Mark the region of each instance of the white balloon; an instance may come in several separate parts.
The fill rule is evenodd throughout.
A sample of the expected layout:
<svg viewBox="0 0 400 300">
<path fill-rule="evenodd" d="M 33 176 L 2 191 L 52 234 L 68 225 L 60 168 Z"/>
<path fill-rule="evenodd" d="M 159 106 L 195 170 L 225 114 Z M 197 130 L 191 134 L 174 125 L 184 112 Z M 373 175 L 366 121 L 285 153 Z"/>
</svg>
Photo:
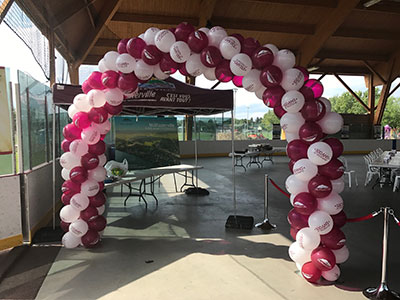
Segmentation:
<svg viewBox="0 0 400 300">
<path fill-rule="evenodd" d="M 70 232 L 68 232 L 64 234 L 62 238 L 62 243 L 64 247 L 70 249 L 78 247 L 80 245 L 81 239 Z"/>
<path fill-rule="evenodd" d="M 79 94 L 74 97 L 73 103 L 76 109 L 79 111 L 85 112 L 89 112 L 92 107 L 91 106 L 89 102 L 88 97 L 86 94 Z"/>
<path fill-rule="evenodd" d="M 340 268 L 336 265 L 330 270 L 326 271 L 322 271 L 321 273 L 323 278 L 327 280 L 327 281 L 331 281 L 331 282 L 335 281 L 339 278 L 341 273 Z"/>
<path fill-rule="evenodd" d="M 86 234 L 89 228 L 87 223 L 83 220 L 82 219 L 78 219 L 70 224 L 69 228 L 69 232 L 70 232 L 77 237 L 79 237 L 79 238 Z"/>
<path fill-rule="evenodd" d="M 67 223 L 70 223 L 78 219 L 80 215 L 80 211 L 78 210 L 77 210 L 70 205 L 65 205 L 67 206 L 62 207 L 60 211 L 60 216 L 61 220 Z"/>
<path fill-rule="evenodd" d="M 99 166 L 94 169 L 88 171 L 88 178 L 95 181 L 100 182 L 104 181 L 106 177 L 106 171 L 104 167 L 100 166 Z"/>
<path fill-rule="evenodd" d="M 297 132 L 292 133 L 288 132 L 285 132 L 285 136 L 288 143 L 292 141 L 300 138 L 299 135 L 299 133 Z"/>
<path fill-rule="evenodd" d="M 139 80 L 147 80 L 151 78 L 154 72 L 154 66 L 149 65 L 145 63 L 142 59 L 141 59 L 136 62 L 135 70 L 135 74 Z"/>
<path fill-rule="evenodd" d="M 279 53 L 279 49 L 273 44 L 266 44 L 262 46 L 265 47 L 266 47 L 270 49 L 274 55 L 274 56 L 277 55 L 278 51 Z"/>
<path fill-rule="evenodd" d="M 99 131 L 100 135 L 102 135 L 106 134 L 110 131 L 111 127 L 111 124 L 109 120 L 106 120 L 106 121 L 100 124 L 93 124 L 93 126 L 92 127 L 96 128 L 95 129 Z"/>
<path fill-rule="evenodd" d="M 247 75 L 251 71 L 255 71 L 255 69 L 252 70 L 252 61 L 250 57 L 246 54 L 244 53 L 240 53 L 233 56 L 230 62 L 230 68 L 233 74 L 237 76 L 243 76 Z M 258 81 L 259 79 L 259 73 L 258 75 Z M 254 91 L 256 90 L 255 88 Z"/>
<path fill-rule="evenodd" d="M 262 87 L 262 82 L 261 84 L 260 77 L 261 71 L 260 71 L 256 69 L 251 69 L 243 78 L 242 82 L 243 88 L 250 92 L 254 92 Z"/>
<path fill-rule="evenodd" d="M 225 29 L 220 26 L 215 26 L 211 28 L 208 33 L 208 38 L 209 44 L 210 46 L 214 46 L 218 48 L 221 41 L 227 36 L 227 31 L 226 33 Z"/>
<path fill-rule="evenodd" d="M 140 39 L 144 40 L 144 33 L 140 33 L 142 34 L 138 35 L 138 38 L 142 38 Z"/>
<path fill-rule="evenodd" d="M 332 192 L 341 193 L 344 189 L 345 186 L 343 177 L 340 177 L 340 178 L 333 180 L 331 180 L 332 186 Z"/>
<path fill-rule="evenodd" d="M 60 164 L 63 168 L 71 170 L 73 167 L 79 166 L 81 165 L 80 161 L 80 157 L 77 156 L 70 152 L 65 152 L 67 153 L 63 153 L 60 158 Z"/>
<path fill-rule="evenodd" d="M 204 77 L 211 81 L 217 80 L 216 79 L 215 70 L 217 68 L 206 68 L 204 72 Z"/>
<path fill-rule="evenodd" d="M 340 131 L 343 125 L 343 119 L 341 115 L 335 112 L 327 112 L 322 119 L 317 122 L 321 127 L 322 131 L 327 134 L 334 134 Z"/>
<path fill-rule="evenodd" d="M 99 160 L 99 166 L 104 166 L 106 164 L 107 160 L 106 155 L 104 154 L 100 154 L 102 155 L 98 156 Z"/>
<path fill-rule="evenodd" d="M 219 48 L 223 57 L 228 60 L 232 59 L 234 56 L 240 53 L 241 47 L 240 41 L 236 38 L 232 36 L 228 36 L 224 38 L 223 38 L 221 42 L 220 43 Z"/>
<path fill-rule="evenodd" d="M 81 193 L 89 197 L 93 197 L 94 196 L 99 192 L 99 187 L 100 189 L 98 182 L 89 179 L 87 180 L 81 184 Z"/>
<path fill-rule="evenodd" d="M 97 210 L 99 215 L 102 215 L 104 213 L 105 209 L 105 205 L 103 205 L 99 207 L 96 207 Z"/>
<path fill-rule="evenodd" d="M 305 99 L 302 93 L 301 93 L 297 91 L 293 90 L 287 92 L 282 96 L 281 103 L 282 108 L 288 112 L 292 113 L 296 113 L 300 111 L 304 105 L 305 101 Z"/>
<path fill-rule="evenodd" d="M 171 47 L 176 41 L 175 35 L 169 30 L 164 29 L 159 31 L 158 31 L 156 35 L 155 36 L 155 44 L 157 48 L 161 51 L 165 53 L 168 53 Z"/>
<path fill-rule="evenodd" d="M 257 89 L 255 93 L 258 99 L 259 98 L 261 100 L 263 100 L 263 94 L 267 88 L 263 86 L 261 88 Z"/>
<path fill-rule="evenodd" d="M 112 89 L 107 89 L 104 94 L 105 94 L 106 101 L 111 105 L 113 106 L 117 106 L 121 104 L 123 102 L 124 98 L 122 91 L 118 88 L 114 88 Z"/>
<path fill-rule="evenodd" d="M 74 208 L 79 211 L 81 211 L 85 209 L 89 206 L 89 198 L 85 195 L 80 193 L 76 193 L 78 194 L 73 195 L 70 201 L 70 205 Z"/>
<path fill-rule="evenodd" d="M 105 64 L 105 61 L 103 57 L 98 63 L 98 67 L 99 71 L 103 73 L 108 70 Z"/>
<path fill-rule="evenodd" d="M 297 161 L 296 161 L 293 167 L 293 174 L 299 179 L 303 181 L 308 181 L 317 175 L 318 171 L 318 167 L 308 159 L 301 159 Z"/>
<path fill-rule="evenodd" d="M 303 192 L 308 192 L 308 183 L 304 181 L 300 180 L 294 175 L 292 174 L 286 179 L 285 184 L 286 189 L 290 194 L 295 195 L 296 195 Z"/>
<path fill-rule="evenodd" d="M 304 75 L 300 70 L 293 68 L 291 68 L 284 71 L 281 83 L 282 88 L 286 90 L 287 91 L 298 90 L 303 86 L 304 82 Z"/>
<path fill-rule="evenodd" d="M 283 72 L 286 70 L 294 67 L 296 59 L 295 56 L 290 50 L 286 49 L 281 49 L 283 50 L 279 50 L 278 52 L 274 57 L 273 65 L 278 66 L 282 71 Z"/>
<path fill-rule="evenodd" d="M 309 261 L 311 261 L 311 251 L 309 250 L 304 249 L 296 242 L 295 242 L 291 244 L 288 251 L 289 253 L 290 258 L 295 262 L 301 265 Z"/>
<path fill-rule="evenodd" d="M 308 227 L 306 227 L 299 230 L 296 235 L 296 241 L 299 245 L 301 247 L 304 249 L 308 250 L 312 250 L 318 247 L 321 241 L 321 239 L 319 233 L 312 229 Z"/>
<path fill-rule="evenodd" d="M 341 196 L 335 192 L 331 192 L 327 197 L 317 199 L 318 203 L 318 210 L 324 211 L 331 215 L 335 215 L 339 213 L 343 210 L 344 204 L 343 200 Z"/>
<path fill-rule="evenodd" d="M 143 38 L 147 45 L 155 45 L 155 38 L 156 34 L 161 30 L 155 27 L 151 27 L 147 29 L 144 34 L 144 38 Z"/>
<path fill-rule="evenodd" d="M 91 126 L 89 127 L 84 129 L 81 133 L 81 138 L 85 143 L 89 145 L 93 145 L 97 143 L 100 139 L 100 133 L 96 126 Z"/>
<path fill-rule="evenodd" d="M 320 165 L 324 165 L 328 163 L 332 158 L 333 154 L 332 148 L 326 143 L 324 142 L 317 142 L 310 145 L 307 151 L 307 155 L 310 160 L 310 161 L 319 166 Z"/>
<path fill-rule="evenodd" d="M 206 69 L 206 68 L 202 63 L 200 58 L 200 54 L 193 53 L 188 59 L 185 64 L 187 72 L 191 75 L 196 77 L 201 75 Z"/>
<path fill-rule="evenodd" d="M 163 80 L 169 77 L 169 74 L 166 73 L 161 70 L 159 64 L 156 64 L 153 69 L 154 69 L 154 76 L 158 79 Z"/>
<path fill-rule="evenodd" d="M 304 118 L 302 117 L 301 113 L 297 112 L 298 113 L 287 113 L 282 116 L 280 122 L 281 128 L 287 133 L 298 133 L 298 132 L 300 128 L 305 122 Z"/>
<path fill-rule="evenodd" d="M 82 156 L 88 152 L 88 144 L 87 144 L 82 140 L 79 139 L 72 141 L 69 148 L 71 153 L 77 156 L 77 157 L 81 157 Z"/>
<path fill-rule="evenodd" d="M 190 56 L 191 51 L 189 47 L 186 42 L 180 41 L 178 41 L 173 44 L 172 45 L 170 49 L 170 55 L 173 60 L 178 63 L 182 63 L 187 61 L 187 60 Z"/>
<path fill-rule="evenodd" d="M 333 226 L 333 220 L 331 216 L 327 213 L 326 212 L 317 210 L 310 215 L 308 219 L 308 223 L 310 228 L 317 231 L 320 235 L 323 235 L 328 233 L 332 230 Z"/>
<path fill-rule="evenodd" d="M 71 119 L 73 119 L 73 116 L 78 112 L 80 111 L 75 107 L 75 105 L 73 104 L 69 106 L 68 110 L 68 114 Z"/>
<path fill-rule="evenodd" d="M 324 97 L 320 97 L 319 100 L 322 101 L 325 106 L 326 110 L 326 113 L 331 112 L 331 103 L 328 99 Z"/>
<path fill-rule="evenodd" d="M 118 70 L 119 71 L 123 73 L 130 73 L 134 71 L 136 63 L 136 59 L 129 54 L 127 53 L 123 53 L 121 54 L 120 54 L 116 61 L 116 66 Z"/>
<path fill-rule="evenodd" d="M 65 181 L 70 179 L 70 174 L 69 176 L 70 171 L 69 169 L 63 168 L 61 172 L 61 175 L 62 177 Z"/>
<path fill-rule="evenodd" d="M 89 104 L 90 106 L 98 108 L 104 106 L 104 105 L 106 102 L 106 100 L 104 92 L 100 90 L 94 89 L 93 89 L 89 91 L 87 95 Z"/>
<path fill-rule="evenodd" d="M 211 29 L 204 27 L 202 27 L 199 29 L 197 30 L 204 32 L 208 37 L 208 34 L 210 30 Z"/>
<path fill-rule="evenodd" d="M 109 51 L 104 55 L 104 59 L 103 57 L 105 67 L 109 70 L 118 71 L 116 64 L 116 61 L 120 54 L 116 51 Z"/>
<path fill-rule="evenodd" d="M 346 245 L 345 244 L 342 248 L 335 250 L 332 249 L 332 251 L 334 254 L 336 259 L 336 263 L 339 264 L 344 263 L 349 257 L 349 251 Z"/>
</svg>

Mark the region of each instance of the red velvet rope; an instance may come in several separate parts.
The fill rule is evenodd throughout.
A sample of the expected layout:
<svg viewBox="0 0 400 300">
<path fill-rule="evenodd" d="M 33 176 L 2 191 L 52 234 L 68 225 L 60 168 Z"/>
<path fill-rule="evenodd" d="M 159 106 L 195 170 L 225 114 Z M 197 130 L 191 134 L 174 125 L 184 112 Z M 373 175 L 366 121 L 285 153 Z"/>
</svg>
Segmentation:
<svg viewBox="0 0 400 300">
<path fill-rule="evenodd" d="M 286 192 L 282 189 L 271 179 L 270 180 L 271 182 L 274 187 L 283 194 L 289 198 L 290 196 L 290 194 Z"/>
<path fill-rule="evenodd" d="M 358 222 L 366 220 L 371 219 L 377 215 L 375 214 L 371 213 L 367 215 L 362 217 L 355 218 L 351 218 L 347 219 L 346 223 L 347 222 L 350 223 L 354 222 Z"/>
</svg>

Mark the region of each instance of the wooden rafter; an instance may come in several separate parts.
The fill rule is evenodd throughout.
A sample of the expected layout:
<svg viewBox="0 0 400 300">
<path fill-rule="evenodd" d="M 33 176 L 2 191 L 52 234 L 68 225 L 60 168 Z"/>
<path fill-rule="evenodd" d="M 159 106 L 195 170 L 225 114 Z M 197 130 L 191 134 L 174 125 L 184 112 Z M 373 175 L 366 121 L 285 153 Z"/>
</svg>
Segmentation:
<svg viewBox="0 0 400 300">
<path fill-rule="evenodd" d="M 338 74 L 335 73 L 333 74 L 339 81 L 350 93 L 363 107 L 368 113 L 370 110 L 370 109 L 360 98 L 346 83 L 342 80 Z"/>
<path fill-rule="evenodd" d="M 374 83 L 375 85 L 380 84 L 387 82 L 389 77 L 388 77 L 391 72 L 394 79 L 400 75 L 400 50 L 397 50 L 397 51 L 393 53 L 388 61 L 384 63 L 380 63 L 374 66 L 375 74 Z M 380 76 L 376 74 L 380 74 L 382 76 Z"/>
<path fill-rule="evenodd" d="M 321 50 L 314 56 L 317 58 L 333 59 L 350 60 L 359 60 L 366 61 L 364 60 L 378 61 L 385 62 L 388 60 L 388 56 L 378 53 L 373 53 L 347 52 L 335 51 Z"/>
<path fill-rule="evenodd" d="M 368 107 L 370 108 L 369 117 L 369 123 L 371 127 L 371 138 L 373 138 L 373 127 L 372 129 L 374 119 L 375 105 L 375 88 L 373 82 L 373 75 L 371 74 L 366 77 L 367 81 L 368 91 Z"/>
<path fill-rule="evenodd" d="M 108 23 L 117 11 L 120 4 L 123 0 L 109 0 L 104 2 L 105 3 L 97 18 L 96 22 L 96 26 L 93 31 L 91 31 L 85 39 L 85 41 L 82 46 L 79 52 L 79 57 L 76 63 L 75 62 L 75 67 L 79 66 L 86 58 L 95 44 Z"/>
<path fill-rule="evenodd" d="M 337 7 L 329 12 L 329 13 L 317 27 L 315 34 L 304 39 L 299 49 L 300 59 L 300 66 L 306 67 L 312 60 L 316 53 L 318 53 L 326 41 L 339 27 L 354 8 L 358 4 L 359 0 L 340 0 Z"/>
<path fill-rule="evenodd" d="M 92 3 L 96 1 L 97 0 L 91 0 L 84 2 L 80 1 L 74 5 L 68 5 L 67 7 L 63 8 L 64 9 L 53 17 L 54 21 L 52 25 L 54 30 L 56 29 L 63 24 L 68 20 L 84 9 L 87 9 Z"/>
<path fill-rule="evenodd" d="M 7 13 L 14 1 L 15 0 L 7 0 L 3 1 L 0 7 L 0 25 L 1 23 L 5 17 Z"/>
<path fill-rule="evenodd" d="M 176 25 L 182 22 L 187 22 L 195 26 L 197 26 L 199 22 L 198 18 L 176 16 L 156 15 L 152 15 L 132 13 L 126 13 L 118 12 L 113 15 L 111 20 L 114 22 L 125 22 L 142 23 L 159 24 L 172 25 Z"/>
<path fill-rule="evenodd" d="M 393 58 L 389 63 L 391 67 L 390 66 L 390 71 L 388 72 L 387 79 L 386 83 L 384 84 L 382 88 L 380 97 L 374 117 L 374 124 L 381 124 L 383 116 L 384 111 L 386 106 L 387 100 L 390 90 L 391 85 L 393 78 L 393 73 L 394 67 L 396 63 L 396 58 Z"/>
<path fill-rule="evenodd" d="M 365 60 L 363 62 L 370 71 L 376 76 L 380 79 L 383 84 L 387 82 L 386 81 L 383 77 L 370 63 Z"/>
<path fill-rule="evenodd" d="M 337 4 L 337 0 L 322 0 L 324 1 L 318 0 L 244 0 L 244 2 L 256 2 L 260 3 L 281 4 L 287 4 L 291 5 L 310 6 L 319 7 L 332 8 L 336 8 Z"/>
<path fill-rule="evenodd" d="M 360 66 L 347 66 L 343 65 L 337 66 L 324 66 L 322 65 L 316 70 L 312 73 L 325 73 L 332 74 L 336 73 L 340 75 L 359 75 L 363 76 L 371 73 L 368 69 L 368 68 Z"/>
<path fill-rule="evenodd" d="M 400 5 L 395 2 L 385 1 L 367 8 L 362 5 L 362 3 L 359 3 L 356 7 L 357 10 L 365 12 L 382 13 L 400 14 Z"/>
<path fill-rule="evenodd" d="M 340 27 L 334 32 L 332 36 L 339 37 L 357 38 L 364 39 L 381 40 L 396 41 L 400 40 L 400 32 L 398 31 L 379 30 L 369 29 L 367 30 L 359 28 L 354 28 Z"/>
<path fill-rule="evenodd" d="M 208 20 L 210 20 L 213 14 L 214 9 L 216 2 L 216 0 L 201 0 L 199 10 L 199 19 L 198 26 L 201 27 L 205 27 L 207 23 Z"/>
</svg>

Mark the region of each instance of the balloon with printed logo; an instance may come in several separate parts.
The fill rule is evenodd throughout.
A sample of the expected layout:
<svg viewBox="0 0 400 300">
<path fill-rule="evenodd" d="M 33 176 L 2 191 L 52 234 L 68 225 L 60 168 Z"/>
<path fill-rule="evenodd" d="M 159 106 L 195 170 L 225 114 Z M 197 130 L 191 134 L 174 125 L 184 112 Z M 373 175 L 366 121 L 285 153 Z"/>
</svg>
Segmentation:
<svg viewBox="0 0 400 300">
<path fill-rule="evenodd" d="M 82 129 L 81 138 L 86 144 L 91 145 L 96 144 L 100 139 L 100 133 L 95 127 L 91 126 L 83 130 Z"/>
<path fill-rule="evenodd" d="M 165 53 L 162 58 L 159 64 L 161 70 L 164 72 L 171 74 L 175 73 L 178 69 L 179 67 L 178 63 L 174 61 L 171 57 L 169 53 Z"/>
<path fill-rule="evenodd" d="M 69 195 L 73 195 L 80 192 L 81 188 L 82 187 L 78 184 L 70 180 L 66 180 L 62 185 L 61 189 L 62 193 L 68 194 Z"/>
<path fill-rule="evenodd" d="M 77 193 L 71 197 L 70 204 L 72 207 L 79 211 L 81 211 L 85 209 L 89 206 L 89 198 L 85 195 L 81 193 Z"/>
<path fill-rule="evenodd" d="M 203 65 L 209 68 L 213 68 L 218 66 L 223 60 L 223 58 L 220 51 L 217 47 L 213 46 L 207 46 L 201 51 L 200 55 L 201 61 Z"/>
<path fill-rule="evenodd" d="M 160 31 L 160 29 L 155 27 L 151 27 L 147 29 L 144 34 L 143 39 L 145 41 L 146 45 L 155 45 L 155 38 L 156 34 Z"/>
<path fill-rule="evenodd" d="M 229 36 L 234 37 L 239 41 L 241 48 L 242 51 L 242 46 L 243 48 L 245 38 L 240 34 L 238 33 L 234 33 Z"/>
<path fill-rule="evenodd" d="M 321 175 L 317 175 L 308 182 L 308 189 L 311 194 L 316 198 L 323 198 L 328 196 L 332 191 L 332 184 L 328 177 Z"/>
<path fill-rule="evenodd" d="M 295 162 L 294 166 L 293 167 L 293 174 L 299 179 L 303 181 L 307 181 L 316 176 L 318 172 L 318 167 L 309 160 L 309 159 L 304 158 Z"/>
<path fill-rule="evenodd" d="M 303 227 L 305 228 L 300 229 L 296 236 L 296 241 L 299 245 L 302 248 L 306 250 L 312 250 L 318 247 L 321 241 L 321 236 L 314 230 L 308 227 Z"/>
<path fill-rule="evenodd" d="M 147 46 L 143 49 L 141 57 L 144 62 L 149 65 L 153 66 L 159 63 L 162 58 L 162 52 L 154 45 L 145 45 Z"/>
<path fill-rule="evenodd" d="M 343 125 L 343 119 L 341 115 L 335 112 L 327 112 L 322 119 L 318 121 L 318 123 L 321 127 L 324 133 L 329 134 L 334 134 L 340 131 Z"/>
<path fill-rule="evenodd" d="M 321 127 L 317 124 L 313 122 L 306 122 L 300 127 L 299 131 L 299 135 L 300 139 L 309 144 L 311 144 L 317 142 L 323 138 L 323 133 Z"/>
<path fill-rule="evenodd" d="M 259 47 L 261 48 L 256 49 L 252 55 L 251 57 L 254 68 L 261 70 L 266 67 L 272 65 L 274 59 L 274 55 L 272 51 L 272 50 L 266 47 Z"/>
<path fill-rule="evenodd" d="M 69 170 L 75 167 L 80 165 L 80 157 L 70 152 L 65 152 L 67 153 L 63 153 L 60 158 L 60 165 L 64 168 Z"/>
<path fill-rule="evenodd" d="M 321 235 L 329 233 L 332 230 L 333 226 L 333 220 L 331 216 L 326 212 L 318 210 L 317 210 L 311 214 L 308 218 L 308 225 L 311 229 L 315 230 Z"/>
<path fill-rule="evenodd" d="M 250 56 L 251 57 L 256 50 L 261 46 L 258 40 L 255 39 L 251 37 L 248 37 L 243 40 L 241 48 L 241 52 L 246 54 Z"/>
<path fill-rule="evenodd" d="M 291 160 L 296 161 L 303 158 L 307 158 L 307 151 L 309 146 L 304 142 L 298 139 L 296 140 L 294 140 L 288 143 L 286 150 L 288 156 Z"/>
<path fill-rule="evenodd" d="M 262 69 L 260 76 L 260 80 L 263 85 L 268 88 L 273 87 L 279 86 L 281 83 L 283 76 L 282 72 L 280 68 L 274 65 L 270 65 Z"/>
<path fill-rule="evenodd" d="M 234 76 L 234 75 L 231 71 L 229 66 L 229 62 L 228 60 L 224 60 L 216 67 L 215 71 L 215 75 L 217 79 L 221 82 L 228 82 L 232 80 Z"/>
<path fill-rule="evenodd" d="M 319 166 L 327 164 L 332 158 L 333 156 L 333 152 L 331 148 L 327 143 L 323 142 L 318 142 L 311 144 L 308 149 L 307 154 L 308 158 L 315 164 Z"/>
<path fill-rule="evenodd" d="M 318 210 L 324 211 L 331 215 L 335 215 L 339 213 L 339 212 L 343 210 L 344 205 L 342 197 L 338 194 L 334 192 L 331 192 L 327 197 L 321 198 L 318 199 Z"/>
<path fill-rule="evenodd" d="M 173 61 L 174 61 L 177 63 L 184 63 L 189 58 L 191 50 L 190 49 L 186 42 L 180 41 L 178 41 L 173 44 L 172 45 L 170 51 L 170 55 Z"/>
<path fill-rule="evenodd" d="M 126 48 L 128 53 L 133 57 L 137 59 L 139 59 L 141 58 L 141 54 L 146 45 L 146 42 L 142 39 L 138 37 L 134 37 L 136 38 L 131 38 L 128 42 Z"/>
<path fill-rule="evenodd" d="M 286 49 L 281 49 L 283 50 L 279 50 L 274 57 L 273 65 L 277 66 L 283 71 L 287 70 L 294 67 L 296 58 L 295 59 L 295 55 L 290 50 Z"/>
<path fill-rule="evenodd" d="M 292 113 L 296 113 L 300 111 L 304 105 L 305 101 L 304 97 L 300 92 L 296 91 L 287 91 L 282 97 L 281 102 L 281 106 L 288 112 Z"/>
<path fill-rule="evenodd" d="M 90 120 L 90 121 L 98 124 L 102 123 L 106 121 L 108 117 L 108 113 L 106 109 L 103 107 L 94 107 L 89 111 L 88 116 Z"/>
<path fill-rule="evenodd" d="M 324 165 L 318 167 L 318 173 L 327 177 L 331 180 L 335 180 L 341 178 L 343 175 L 345 170 L 344 166 L 342 162 L 336 158 L 332 158 L 331 161 Z"/>
<path fill-rule="evenodd" d="M 288 250 L 289 256 L 294 262 L 301 264 L 311 261 L 311 251 L 303 248 L 303 247 L 300 246 L 298 242 L 295 242 L 291 244 Z"/>
<path fill-rule="evenodd" d="M 291 209 L 288 214 L 287 219 L 289 223 L 292 227 L 297 229 L 301 229 L 308 226 L 308 216 L 298 213 L 295 209 Z"/>
<path fill-rule="evenodd" d="M 195 77 L 199 76 L 205 71 L 206 67 L 202 64 L 201 59 L 199 54 L 195 54 L 194 52 L 185 63 L 186 69 L 191 76 L 195 76 Z"/>
<path fill-rule="evenodd" d="M 306 68 L 305 68 L 301 66 L 295 66 L 294 68 L 299 70 L 303 73 L 304 81 L 307 81 L 309 78 L 309 73 Z"/>
<path fill-rule="evenodd" d="M 322 276 L 325 280 L 330 281 L 332 282 L 337 280 L 340 276 L 341 272 L 340 273 L 340 269 L 336 264 L 332 269 L 327 271 L 323 271 L 321 272 Z"/>
<path fill-rule="evenodd" d="M 296 194 L 293 200 L 293 204 L 292 204 L 296 212 L 307 216 L 314 212 L 317 208 L 318 203 L 315 197 L 313 197 L 310 193 L 306 192 L 303 192 Z"/>
<path fill-rule="evenodd" d="M 96 89 L 92 90 L 87 94 L 87 97 L 90 108 L 88 111 L 89 112 L 94 107 L 98 108 L 103 106 L 106 102 L 106 98 L 104 92 Z"/>
<path fill-rule="evenodd" d="M 227 31 L 226 33 L 225 29 L 220 26 L 215 26 L 211 28 L 208 33 L 208 37 L 209 45 L 217 47 L 219 47 L 220 44 L 223 39 L 227 36 Z"/>
<path fill-rule="evenodd" d="M 250 57 L 246 54 L 242 53 L 237 53 L 239 54 L 234 55 L 230 61 L 230 68 L 233 74 L 237 76 L 244 76 L 248 74 L 251 70 L 252 66 L 252 62 Z"/>
<path fill-rule="evenodd" d="M 89 179 L 87 180 L 81 184 L 81 193 L 89 197 L 95 196 L 99 191 L 100 188 L 98 182 L 97 182 L 93 180 Z"/>
<path fill-rule="evenodd" d="M 323 245 L 331 249 L 332 250 L 337 250 L 341 248 L 345 245 L 346 241 L 346 238 L 343 232 L 338 228 L 337 227 L 333 227 L 333 228 L 328 234 L 322 235 L 321 236 L 321 241 Z"/>
<path fill-rule="evenodd" d="M 301 274 L 305 280 L 306 279 L 308 282 L 313 283 L 317 283 L 320 278 L 321 278 L 322 272 L 311 262 L 306 262 L 301 268 Z"/>
<path fill-rule="evenodd" d="M 208 46 L 208 39 L 207 34 L 202 31 L 198 30 L 199 31 L 194 31 L 188 35 L 187 43 L 192 52 L 196 53 L 200 53 L 204 48 Z"/>
<path fill-rule="evenodd" d="M 311 121 L 313 122 L 318 121 L 322 119 L 326 112 L 326 110 L 325 106 L 322 101 L 318 100 L 314 100 L 316 101 L 307 101 L 305 102 L 303 107 L 302 107 L 301 111 L 303 118 L 307 120 L 307 121 Z"/>
<path fill-rule="evenodd" d="M 63 129 L 63 134 L 64 138 L 72 142 L 72 141 L 77 139 L 80 138 L 82 130 L 74 125 L 73 123 L 69 123 L 71 124 L 67 124 Z"/>
<path fill-rule="evenodd" d="M 220 51 L 223 58 L 229 60 L 233 58 L 235 56 L 240 53 L 241 47 L 240 41 L 236 38 L 231 36 L 226 36 L 228 37 L 223 38 L 219 46 Z"/>
<path fill-rule="evenodd" d="M 311 254 L 311 260 L 314 265 L 320 270 L 323 271 L 327 271 L 332 269 L 336 264 L 336 259 L 334 253 L 329 248 L 323 247 L 319 247 L 315 249 L 314 249 Z"/>
<path fill-rule="evenodd" d="M 130 73 L 134 71 L 136 65 L 136 61 L 134 57 L 127 53 L 123 53 L 117 58 L 116 62 L 116 66 L 119 72 L 125 73 L 126 74 Z"/>
<path fill-rule="evenodd" d="M 84 246 L 84 247 L 89 248 L 95 247 L 99 242 L 100 241 L 100 237 L 97 231 L 90 229 L 89 229 L 87 233 L 85 235 L 81 237 L 81 241 Z"/>
<path fill-rule="evenodd" d="M 296 90 L 296 91 L 300 89 L 304 83 L 304 77 L 303 73 L 299 70 L 295 68 L 292 68 L 285 70 L 282 77 L 281 86 L 287 91 L 292 91 Z"/>
<path fill-rule="evenodd" d="M 136 77 L 140 80 L 146 81 L 152 77 L 154 71 L 154 67 L 153 66 L 148 64 L 141 59 L 140 59 L 136 62 L 135 73 Z M 120 102 L 117 104 L 110 103 L 110 104 L 115 105 L 117 105 L 123 101 L 121 99 Z"/>
<path fill-rule="evenodd" d="M 276 87 L 268 88 L 264 91 L 262 98 L 265 105 L 271 108 L 274 108 L 280 106 L 281 108 L 281 100 L 285 92 L 280 86 Z"/>
<path fill-rule="evenodd" d="M 84 221 L 80 219 L 79 219 L 72 222 L 69 227 L 69 232 L 76 236 L 77 237 L 81 237 L 86 234 L 89 228 L 87 223 Z"/>
<path fill-rule="evenodd" d="M 89 117 L 88 113 L 84 112 L 78 112 L 74 114 L 73 118 L 73 122 L 76 127 L 80 129 L 84 129 L 90 126 L 91 125 L 91 121 Z"/>
<path fill-rule="evenodd" d="M 286 178 L 285 185 L 287 191 L 292 194 L 297 194 L 303 192 L 308 192 L 308 189 L 307 182 L 299 179 L 293 174 Z"/>
<path fill-rule="evenodd" d="M 260 71 L 256 69 L 252 69 L 245 75 L 244 76 L 242 81 L 243 87 L 243 88 L 250 92 L 254 92 L 260 88 L 262 87 L 262 85 L 259 78 L 260 78 Z"/>
<path fill-rule="evenodd" d="M 88 174 L 86 169 L 80 166 L 74 166 L 70 171 L 69 177 L 71 181 L 72 181 L 79 184 L 83 183 L 88 178 Z"/>
<path fill-rule="evenodd" d="M 155 43 L 155 46 L 161 51 L 165 53 L 168 53 L 172 45 L 172 44 L 176 42 L 176 38 L 174 34 L 169 30 L 164 29 L 157 32 L 154 39 Z"/>
<path fill-rule="evenodd" d="M 284 114 L 280 120 L 280 124 L 282 129 L 286 132 L 293 133 L 297 133 L 302 125 L 306 122 L 305 121 L 302 117 L 300 113 L 296 112 L 298 113 L 288 113 Z"/>
<path fill-rule="evenodd" d="M 103 72 L 101 77 L 102 83 L 106 88 L 112 89 L 117 87 L 117 83 L 119 78 L 119 73 L 111 70 L 110 70 Z"/>
<path fill-rule="evenodd" d="M 97 155 L 90 153 L 86 153 L 88 154 L 83 155 L 80 160 L 81 165 L 86 169 L 89 170 L 96 168 L 99 164 L 99 160 Z"/>
</svg>

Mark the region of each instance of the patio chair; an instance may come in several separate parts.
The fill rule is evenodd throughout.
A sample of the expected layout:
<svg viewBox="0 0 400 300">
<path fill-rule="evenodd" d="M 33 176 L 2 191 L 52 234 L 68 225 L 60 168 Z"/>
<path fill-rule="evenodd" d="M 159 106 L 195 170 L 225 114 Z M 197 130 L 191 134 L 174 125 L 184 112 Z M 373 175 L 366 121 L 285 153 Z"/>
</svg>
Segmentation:
<svg viewBox="0 0 400 300">
<path fill-rule="evenodd" d="M 400 188 L 400 175 L 397 175 L 395 178 L 395 180 L 393 186 L 393 192 L 395 192 L 397 188 Z"/>
<path fill-rule="evenodd" d="M 366 176 L 365 182 L 365 186 L 369 185 L 368 184 L 372 179 L 374 175 L 377 175 L 380 180 L 380 173 L 378 168 L 374 168 L 370 166 L 370 160 L 365 156 L 364 158 L 366 166 L 367 171 Z"/>
<path fill-rule="evenodd" d="M 338 158 L 343 164 L 345 169 L 344 174 L 344 175 L 348 177 L 349 187 L 350 189 L 352 186 L 352 174 L 354 174 L 354 178 L 355 180 L 356 186 L 358 186 L 358 182 L 355 170 L 349 170 L 347 161 L 345 157 L 341 156 Z"/>
</svg>

